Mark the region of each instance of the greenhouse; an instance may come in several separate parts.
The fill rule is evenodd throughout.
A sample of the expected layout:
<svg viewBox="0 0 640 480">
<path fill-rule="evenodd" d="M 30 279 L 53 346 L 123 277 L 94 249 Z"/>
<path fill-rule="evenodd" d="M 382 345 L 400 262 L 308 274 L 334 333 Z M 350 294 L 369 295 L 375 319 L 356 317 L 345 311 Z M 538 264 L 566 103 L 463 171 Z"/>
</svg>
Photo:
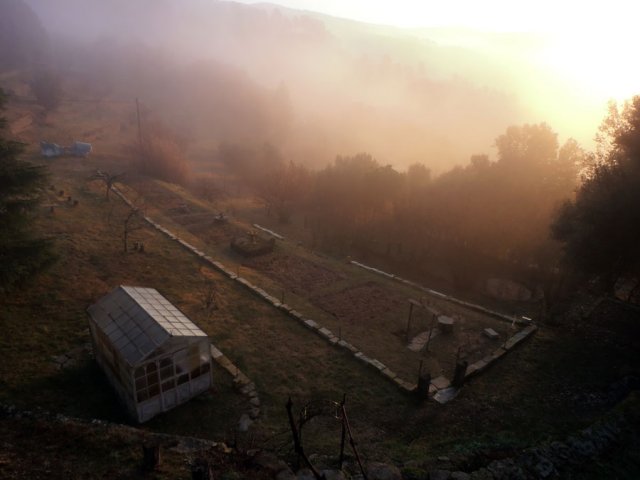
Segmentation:
<svg viewBox="0 0 640 480">
<path fill-rule="evenodd" d="M 88 308 L 89 321 L 95 357 L 132 417 L 139 422 L 145 422 L 160 413 L 169 410 L 212 387 L 210 344 L 208 336 L 155 289 L 129 286 L 120 286 Z"/>
</svg>

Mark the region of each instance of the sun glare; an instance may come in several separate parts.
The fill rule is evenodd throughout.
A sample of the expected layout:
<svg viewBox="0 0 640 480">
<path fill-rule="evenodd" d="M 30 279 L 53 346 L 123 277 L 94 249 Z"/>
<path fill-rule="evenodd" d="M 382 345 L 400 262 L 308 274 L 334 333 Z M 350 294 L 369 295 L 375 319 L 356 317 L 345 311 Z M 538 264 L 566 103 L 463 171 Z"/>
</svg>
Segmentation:
<svg viewBox="0 0 640 480">
<path fill-rule="evenodd" d="M 543 53 L 543 63 L 564 80 L 575 86 L 581 96 L 588 100 L 599 101 L 610 99 L 621 101 L 637 93 L 640 85 L 640 65 L 634 60 L 634 55 L 631 50 L 632 46 L 628 38 L 612 30 L 608 32 L 603 32 L 598 35 L 578 34 L 554 35 Z"/>
</svg>

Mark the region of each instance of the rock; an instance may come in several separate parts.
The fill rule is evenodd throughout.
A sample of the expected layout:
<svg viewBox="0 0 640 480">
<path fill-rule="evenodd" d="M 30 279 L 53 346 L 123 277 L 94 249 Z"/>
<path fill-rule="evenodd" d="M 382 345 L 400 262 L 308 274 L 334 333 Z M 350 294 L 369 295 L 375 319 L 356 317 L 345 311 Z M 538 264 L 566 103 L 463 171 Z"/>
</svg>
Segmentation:
<svg viewBox="0 0 640 480">
<path fill-rule="evenodd" d="M 377 462 L 373 462 L 368 464 L 366 468 L 367 476 L 368 480 L 402 480 L 401 472 L 396 466 Z"/>
<path fill-rule="evenodd" d="M 451 476 L 451 472 L 447 470 L 434 470 L 430 472 L 429 477 L 430 480 L 449 480 Z"/>
<path fill-rule="evenodd" d="M 574 453 L 580 456 L 588 458 L 592 456 L 595 452 L 595 448 L 593 443 L 587 439 L 581 439 L 574 437 L 570 437 L 566 442 Z"/>
<path fill-rule="evenodd" d="M 445 377 L 443 375 L 432 380 L 431 383 L 433 385 L 439 390 L 445 389 L 449 387 L 450 385 L 450 381 Z"/>
<path fill-rule="evenodd" d="M 479 468 L 481 469 L 475 471 L 470 474 L 470 479 L 473 480 L 495 480 L 494 477 L 490 471 L 485 468 Z"/>
<path fill-rule="evenodd" d="M 380 372 L 387 377 L 392 380 L 396 378 L 397 376 L 397 374 L 387 368 L 386 368 Z"/>
<path fill-rule="evenodd" d="M 304 322 L 307 327 L 311 329 L 317 329 L 319 328 L 318 324 L 314 321 L 310 319 L 305 319 Z"/>
<path fill-rule="evenodd" d="M 407 462 L 404 466 L 401 471 L 403 480 L 428 480 L 429 474 L 415 462 Z"/>
<path fill-rule="evenodd" d="M 297 476 L 288 468 L 284 469 L 277 473 L 275 477 L 276 480 L 296 480 Z"/>
<path fill-rule="evenodd" d="M 499 335 L 494 329 L 490 328 L 486 328 L 483 332 L 484 335 L 491 339 L 495 339 L 499 338 Z"/>
<path fill-rule="evenodd" d="M 549 453 L 550 458 L 554 464 L 559 465 L 565 464 L 569 461 L 571 454 L 570 448 L 565 444 L 558 441 L 554 441 L 549 445 L 547 449 Z"/>
<path fill-rule="evenodd" d="M 487 468 L 496 480 L 527 480 L 527 476 L 522 469 L 514 460 L 509 458 L 504 460 L 495 461 L 491 462 Z"/>
<path fill-rule="evenodd" d="M 288 470 L 289 468 L 285 462 L 281 460 L 275 455 L 268 452 L 262 451 L 253 458 L 253 462 L 264 469 L 269 470 L 273 472 L 279 472 L 283 470 Z"/>
<path fill-rule="evenodd" d="M 468 473 L 460 471 L 455 471 L 457 472 L 452 472 L 451 475 L 450 479 L 453 480 L 470 480 L 471 476 Z"/>
<path fill-rule="evenodd" d="M 346 480 L 346 478 L 343 472 L 338 470 L 328 469 L 324 469 L 326 470 L 321 470 L 320 474 L 325 476 L 325 480 Z"/>
<path fill-rule="evenodd" d="M 543 457 L 540 457 L 539 462 L 534 466 L 534 470 L 540 478 L 546 479 L 557 473 L 555 468 L 552 462 L 547 459 Z"/>
<path fill-rule="evenodd" d="M 247 414 L 243 414 L 240 418 L 238 424 L 238 431 L 243 432 L 247 432 L 250 426 L 253 422 Z"/>
<path fill-rule="evenodd" d="M 299 480 L 316 480 L 315 477 L 310 469 L 305 468 L 298 471 L 296 475 L 296 479 Z"/>
<path fill-rule="evenodd" d="M 434 394 L 433 399 L 441 404 L 445 404 L 452 400 L 456 397 L 460 390 L 454 387 L 450 387 L 438 391 Z"/>
</svg>

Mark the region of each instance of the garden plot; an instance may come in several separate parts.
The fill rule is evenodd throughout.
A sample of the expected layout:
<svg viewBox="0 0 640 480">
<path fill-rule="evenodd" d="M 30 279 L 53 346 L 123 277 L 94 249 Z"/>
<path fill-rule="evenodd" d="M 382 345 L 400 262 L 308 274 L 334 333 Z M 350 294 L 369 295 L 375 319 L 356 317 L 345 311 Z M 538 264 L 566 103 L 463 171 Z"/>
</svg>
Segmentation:
<svg viewBox="0 0 640 480">
<path fill-rule="evenodd" d="M 444 299 L 422 295 L 411 309 L 409 299 L 416 299 L 417 292 L 391 285 L 371 281 L 363 284 L 322 295 L 311 299 L 312 303 L 329 314 L 325 322 L 329 328 L 351 342 L 368 355 L 377 358 L 409 382 L 416 382 L 421 362 L 423 372 L 428 372 L 434 377 L 443 375 L 451 379 L 457 358 L 467 360 L 470 364 L 485 357 L 501 347 L 506 340 L 518 331 L 508 323 L 449 302 Z M 453 326 L 445 329 L 438 320 L 445 316 L 453 320 Z M 496 338 L 489 338 L 484 332 L 489 327 L 499 334 Z"/>
<path fill-rule="evenodd" d="M 243 265 L 253 269 L 267 276 L 279 283 L 287 290 L 298 295 L 305 296 L 318 290 L 326 288 L 338 281 L 344 280 L 345 276 L 298 256 L 280 253 L 273 253 L 246 261 Z"/>
<path fill-rule="evenodd" d="M 457 359 L 467 360 L 470 365 L 494 355 L 510 337 L 518 332 L 517 327 L 488 313 L 448 299 L 444 294 L 429 293 L 408 282 L 400 282 L 392 275 L 372 269 L 356 268 L 352 265 L 305 249 L 290 241 L 279 241 L 275 251 L 263 256 L 240 260 L 229 250 L 229 243 L 235 234 L 250 231 L 253 227 L 238 220 L 218 225 L 204 213 L 208 211 L 196 201 L 185 199 L 188 208 L 167 204 L 164 212 L 178 228 L 183 228 L 203 241 L 209 255 L 233 266 L 237 274 L 287 304 L 302 318 L 308 318 L 332 332 L 337 341 L 344 340 L 367 357 L 379 361 L 398 377 L 411 384 L 416 383 L 420 371 L 430 373 L 433 379 L 442 376 L 452 379 Z M 450 318 L 453 324 L 445 331 L 438 321 L 443 316 Z M 488 327 L 497 333 L 496 338 L 490 338 L 483 333 Z M 410 319 L 410 299 L 414 302 Z M 210 227 L 203 228 L 203 223 L 210 223 Z"/>
</svg>

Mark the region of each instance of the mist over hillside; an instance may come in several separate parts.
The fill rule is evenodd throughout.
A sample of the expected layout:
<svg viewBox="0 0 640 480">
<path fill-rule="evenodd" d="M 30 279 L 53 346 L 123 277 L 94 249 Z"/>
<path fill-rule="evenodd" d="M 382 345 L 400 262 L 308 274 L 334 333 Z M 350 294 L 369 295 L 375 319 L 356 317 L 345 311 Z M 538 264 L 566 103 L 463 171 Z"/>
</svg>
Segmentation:
<svg viewBox="0 0 640 480">
<path fill-rule="evenodd" d="M 549 120 L 523 95 L 523 78 L 539 81 L 524 60 L 518 60 L 523 52 L 535 45 L 538 40 L 526 35 L 492 36 L 452 30 L 410 30 L 365 24 L 266 4 L 250 5 L 224 1 L 185 0 L 137 1 L 61 0 L 54 3 L 43 0 L 27 1 L 56 40 L 56 66 L 87 76 L 89 84 L 102 83 L 101 91 L 139 99 L 195 139 L 206 137 L 207 142 L 237 141 L 275 144 L 289 159 L 315 166 L 325 165 L 338 155 L 367 151 L 383 163 L 402 168 L 418 161 L 436 172 L 467 162 L 471 154 L 490 153 L 494 140 L 508 125 Z"/>
<path fill-rule="evenodd" d="M 48 52 L 46 43 L 48 39 L 47 34 L 36 14 L 24 3 L 20 0 L 3 0 L 0 10 L 0 68 L 5 69 L 14 68 L 26 64 L 32 65 L 42 62 L 46 59 Z"/>
</svg>

